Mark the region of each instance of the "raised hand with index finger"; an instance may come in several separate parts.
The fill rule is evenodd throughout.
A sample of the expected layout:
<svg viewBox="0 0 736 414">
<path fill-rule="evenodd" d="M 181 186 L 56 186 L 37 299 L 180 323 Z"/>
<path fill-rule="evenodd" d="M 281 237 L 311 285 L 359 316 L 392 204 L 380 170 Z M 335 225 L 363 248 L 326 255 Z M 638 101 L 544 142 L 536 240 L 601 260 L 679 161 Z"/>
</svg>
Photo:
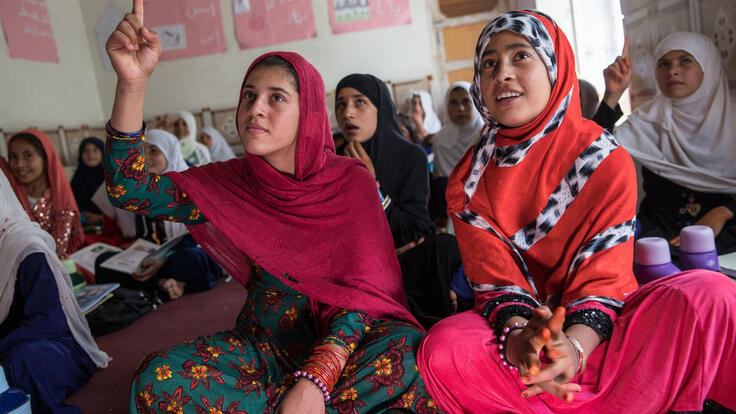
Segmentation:
<svg viewBox="0 0 736 414">
<path fill-rule="evenodd" d="M 151 75 L 158 61 L 162 49 L 158 34 L 144 27 L 144 19 L 143 0 L 134 0 L 132 12 L 126 14 L 109 38 L 106 44 L 106 49 L 110 60 L 120 82 L 133 84 L 138 83 L 144 84 Z"/>
<path fill-rule="evenodd" d="M 615 59 L 613 63 L 606 68 L 603 72 L 606 88 L 604 94 L 603 101 L 611 108 L 615 108 L 620 98 L 624 92 L 631 84 L 633 73 L 631 62 L 629 58 L 629 38 L 627 35 L 625 38 L 622 54 Z"/>
</svg>

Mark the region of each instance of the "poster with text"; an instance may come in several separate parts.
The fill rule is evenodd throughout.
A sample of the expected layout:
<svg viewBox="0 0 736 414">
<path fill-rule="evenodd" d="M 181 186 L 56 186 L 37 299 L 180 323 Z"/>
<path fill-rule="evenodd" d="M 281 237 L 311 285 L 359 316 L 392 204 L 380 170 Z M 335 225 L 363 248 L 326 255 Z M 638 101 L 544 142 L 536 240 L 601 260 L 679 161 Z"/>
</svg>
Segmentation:
<svg viewBox="0 0 736 414">
<path fill-rule="evenodd" d="M 226 48 L 219 0 L 148 0 L 144 2 L 145 12 L 145 25 L 158 33 L 163 49 L 161 60 L 171 60 L 225 52 Z"/>
<path fill-rule="evenodd" d="M 10 57 L 45 62 L 59 62 L 55 41 L 49 19 L 45 0 L 0 0 L 0 18 L 8 48 Z"/>
<path fill-rule="evenodd" d="M 411 24 L 409 0 L 328 0 L 329 14 L 331 27 L 334 34 L 375 29 L 390 26 Z"/>
<path fill-rule="evenodd" d="M 233 11 L 236 36 L 241 49 L 248 49 L 316 37 L 316 31 L 311 0 L 233 0 Z"/>
</svg>

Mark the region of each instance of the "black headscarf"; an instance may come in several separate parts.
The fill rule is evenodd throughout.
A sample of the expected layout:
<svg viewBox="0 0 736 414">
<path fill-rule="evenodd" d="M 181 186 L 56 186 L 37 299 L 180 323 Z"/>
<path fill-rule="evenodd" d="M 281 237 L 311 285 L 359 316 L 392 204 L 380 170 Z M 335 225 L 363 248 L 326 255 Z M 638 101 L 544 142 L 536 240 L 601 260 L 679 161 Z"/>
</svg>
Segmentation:
<svg viewBox="0 0 736 414">
<path fill-rule="evenodd" d="M 80 143 L 78 153 L 78 165 L 71 182 L 71 187 L 78 207 L 81 212 L 88 212 L 97 214 L 101 214 L 100 209 L 90 200 L 95 192 L 100 186 L 104 180 L 104 169 L 102 161 L 97 167 L 89 167 L 85 165 L 82 159 L 82 154 L 86 145 L 90 143 L 98 147 L 103 153 L 103 142 L 99 139 L 95 137 L 87 137 Z"/>
<path fill-rule="evenodd" d="M 368 98 L 378 110 L 378 119 L 376 132 L 372 138 L 361 144 L 369 155 L 376 171 L 376 177 L 382 193 L 391 197 L 392 201 L 386 211 L 387 216 L 396 247 L 402 246 L 423 236 L 434 233 L 434 226 L 428 212 L 429 186 L 429 171 L 426 153 L 419 147 L 405 140 L 399 128 L 396 111 L 388 89 L 383 81 L 371 75 L 365 74 L 351 74 L 342 79 L 337 86 L 336 95 L 343 88 L 352 87 Z"/>
</svg>

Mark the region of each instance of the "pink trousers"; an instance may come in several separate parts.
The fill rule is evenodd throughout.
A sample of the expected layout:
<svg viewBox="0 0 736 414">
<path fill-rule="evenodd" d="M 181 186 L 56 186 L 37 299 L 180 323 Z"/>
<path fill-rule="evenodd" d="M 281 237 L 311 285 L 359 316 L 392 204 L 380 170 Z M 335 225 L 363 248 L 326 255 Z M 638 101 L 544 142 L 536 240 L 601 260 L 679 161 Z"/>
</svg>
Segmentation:
<svg viewBox="0 0 736 414">
<path fill-rule="evenodd" d="M 656 413 L 672 411 L 701 411 L 705 399 L 711 399 L 728 408 L 736 411 L 736 283 L 725 276 L 715 272 L 697 270 L 680 273 L 648 284 L 627 296 L 623 310 L 615 322 L 611 338 L 601 343 L 589 357 L 586 372 L 575 380 L 583 389 L 570 404 L 547 394 L 524 399 L 520 395 L 525 386 L 517 373 L 503 366 L 496 351 L 497 340 L 488 322 L 476 312 L 470 311 L 442 320 L 430 330 L 418 353 L 418 365 L 431 395 L 445 413 Z"/>
</svg>

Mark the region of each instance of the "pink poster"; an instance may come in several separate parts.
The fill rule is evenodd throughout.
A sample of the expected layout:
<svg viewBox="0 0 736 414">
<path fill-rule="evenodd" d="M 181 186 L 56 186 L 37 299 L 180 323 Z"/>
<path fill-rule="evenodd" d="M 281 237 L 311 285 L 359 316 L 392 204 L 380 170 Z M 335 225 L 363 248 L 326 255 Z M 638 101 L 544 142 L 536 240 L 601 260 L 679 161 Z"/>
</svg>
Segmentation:
<svg viewBox="0 0 736 414">
<path fill-rule="evenodd" d="M 45 62 L 59 62 L 56 46 L 46 7 L 45 0 L 0 0 L 0 18 L 8 47 L 10 57 Z"/>
<path fill-rule="evenodd" d="M 375 29 L 390 26 L 410 24 L 411 20 L 409 0 L 327 0 L 331 27 L 334 34 Z"/>
<path fill-rule="evenodd" d="M 219 0 L 145 0 L 144 5 L 145 19 L 144 24 L 158 33 L 162 44 L 163 52 L 160 60 L 169 60 L 186 58 L 225 52 L 226 48 Z"/>
<path fill-rule="evenodd" d="M 316 32 L 311 0 L 233 0 L 235 29 L 237 39 L 241 49 L 255 48 L 304 39 L 316 37 Z"/>
</svg>

